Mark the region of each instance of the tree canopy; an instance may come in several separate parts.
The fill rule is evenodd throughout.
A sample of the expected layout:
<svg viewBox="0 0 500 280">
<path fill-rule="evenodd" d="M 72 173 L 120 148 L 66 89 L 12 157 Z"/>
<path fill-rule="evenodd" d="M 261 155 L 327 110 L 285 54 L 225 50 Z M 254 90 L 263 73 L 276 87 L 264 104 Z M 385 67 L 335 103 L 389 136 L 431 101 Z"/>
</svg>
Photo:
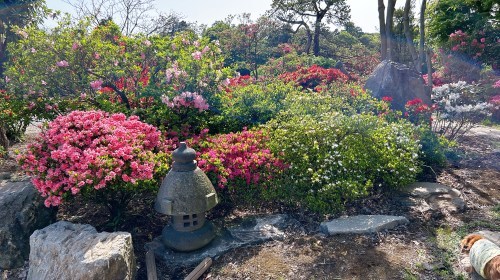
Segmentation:
<svg viewBox="0 0 500 280">
<path fill-rule="evenodd" d="M 345 0 L 273 0 L 272 5 L 272 12 L 278 19 L 287 23 L 296 25 L 299 27 L 297 28 L 304 27 L 308 35 L 308 46 L 310 46 L 311 40 L 313 44 L 313 51 L 314 55 L 319 55 L 320 49 L 320 43 L 321 23 L 325 18 L 327 23 L 342 25 L 350 20 L 350 8 Z M 309 47 L 307 49 L 309 52 Z"/>
</svg>

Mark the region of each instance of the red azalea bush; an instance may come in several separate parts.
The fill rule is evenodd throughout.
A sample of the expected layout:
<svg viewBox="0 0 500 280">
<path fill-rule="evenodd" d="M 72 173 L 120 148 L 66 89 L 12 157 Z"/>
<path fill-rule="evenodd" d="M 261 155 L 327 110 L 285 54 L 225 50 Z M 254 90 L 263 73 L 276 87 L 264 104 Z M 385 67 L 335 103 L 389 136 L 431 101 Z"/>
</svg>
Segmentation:
<svg viewBox="0 0 500 280">
<path fill-rule="evenodd" d="M 431 114 L 437 108 L 434 106 L 429 106 L 423 102 L 420 98 L 415 98 L 415 99 L 408 101 L 405 105 L 406 112 L 404 116 L 408 117 L 411 122 L 418 125 L 421 124 L 426 124 L 431 125 L 432 119 Z"/>
<path fill-rule="evenodd" d="M 256 81 L 249 75 L 242 75 L 244 76 L 240 76 L 232 78 L 227 78 L 223 83 L 224 89 L 227 93 L 232 92 L 232 88 L 237 87 L 245 86 L 253 83 Z"/>
<path fill-rule="evenodd" d="M 335 81 L 344 82 L 348 82 L 348 77 L 339 70 L 334 68 L 326 69 L 320 66 L 316 65 L 312 65 L 311 67 L 307 68 L 300 67 L 297 71 L 285 73 L 279 76 L 283 81 L 288 82 L 295 82 L 296 84 L 301 86 L 305 89 L 310 89 L 320 92 L 322 88 Z"/>
<path fill-rule="evenodd" d="M 29 174 L 33 176 L 32 181 L 37 189 L 45 199 L 45 203 L 47 207 L 60 205 L 64 197 L 81 193 L 88 194 L 96 192 L 102 192 L 101 189 L 109 189 L 113 196 L 119 197 L 119 191 L 132 192 L 136 189 L 146 186 L 148 181 L 154 181 L 154 175 L 163 162 L 154 151 L 160 143 L 160 134 L 155 127 L 144 123 L 134 116 L 128 118 L 123 114 L 111 114 L 101 111 L 74 111 L 67 115 L 58 117 L 48 124 L 48 128 L 40 134 L 41 140 L 30 145 L 26 154 L 18 156 L 19 165 Z M 120 201 L 124 204 L 118 207 L 124 207 L 128 201 Z"/>
</svg>

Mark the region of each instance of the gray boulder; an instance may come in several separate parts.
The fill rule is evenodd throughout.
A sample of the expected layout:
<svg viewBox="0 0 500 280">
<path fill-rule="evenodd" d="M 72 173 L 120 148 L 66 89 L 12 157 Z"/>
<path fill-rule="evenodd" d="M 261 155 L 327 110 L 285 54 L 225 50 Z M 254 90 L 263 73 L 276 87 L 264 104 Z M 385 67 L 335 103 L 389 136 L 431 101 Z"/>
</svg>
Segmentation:
<svg viewBox="0 0 500 280">
<path fill-rule="evenodd" d="M 403 111 L 407 102 L 416 98 L 420 98 L 425 104 L 431 104 L 430 96 L 422 78 L 420 74 L 406 65 L 392 61 L 384 60 L 378 65 L 368 79 L 365 85 L 365 89 L 370 91 L 372 96 L 380 99 L 385 96 L 392 97 L 391 108 Z"/>
<path fill-rule="evenodd" d="M 13 182 L 2 180 L 0 184 L 0 269 L 11 269 L 23 266 L 29 255 L 29 236 L 37 229 L 42 228 L 48 225 L 55 220 L 55 210 L 44 207 L 43 200 L 30 181 Z"/>
<path fill-rule="evenodd" d="M 60 221 L 43 229 L 35 231 L 30 238 L 31 251 L 29 258 L 29 266 L 28 279 L 51 279 L 94 280 L 134 279 L 136 268 L 131 235 L 126 232 L 116 232 L 110 233 L 104 232 L 98 233 L 93 226 L 82 224 L 74 224 L 64 221 Z"/>
</svg>

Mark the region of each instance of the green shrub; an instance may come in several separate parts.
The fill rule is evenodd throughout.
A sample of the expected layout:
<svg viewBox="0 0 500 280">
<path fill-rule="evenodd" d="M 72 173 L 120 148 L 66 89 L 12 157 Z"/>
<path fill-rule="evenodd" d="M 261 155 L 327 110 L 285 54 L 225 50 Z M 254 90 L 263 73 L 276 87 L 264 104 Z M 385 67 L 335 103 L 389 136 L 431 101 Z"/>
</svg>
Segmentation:
<svg viewBox="0 0 500 280">
<path fill-rule="evenodd" d="M 290 93 L 284 101 L 284 107 L 287 109 L 286 114 L 300 115 L 304 114 L 319 115 L 323 113 L 335 111 L 340 112 L 345 115 L 366 114 L 391 116 L 398 113 L 389 110 L 388 103 L 372 97 L 362 89 L 360 85 L 353 83 L 333 83 L 318 93 L 313 91 L 298 93 Z"/>
<path fill-rule="evenodd" d="M 299 92 L 294 86 L 280 81 L 275 81 L 270 83 L 250 84 L 228 88 L 228 92 L 223 92 L 218 94 L 221 104 L 221 116 L 226 127 L 225 130 L 236 131 L 246 126 L 251 127 L 259 124 L 263 124 L 276 116 L 276 114 L 284 108 L 284 99 L 290 93 Z"/>
<path fill-rule="evenodd" d="M 420 140 L 421 148 L 421 154 L 420 158 L 423 164 L 432 168 L 441 168 L 445 166 L 447 162 L 445 151 L 449 145 L 449 141 L 445 138 L 443 136 L 439 136 L 430 130 L 430 127 L 422 126 L 417 129 L 418 136 Z"/>
<path fill-rule="evenodd" d="M 285 111 L 266 125 L 270 132 L 271 139 L 269 145 L 274 154 L 282 154 L 284 161 L 292 166 L 285 172 L 285 176 L 276 181 L 276 187 L 269 189 L 268 195 L 290 204 L 301 206 L 317 212 L 324 213 L 341 210 L 346 203 L 367 195 L 372 187 L 384 185 L 393 189 L 400 188 L 413 181 L 419 170 L 418 161 L 418 142 L 413 138 L 414 130 L 412 125 L 405 121 L 390 123 L 379 117 L 367 115 L 357 115 L 347 116 L 333 112 L 316 115 L 306 113 L 293 115 Z"/>
</svg>

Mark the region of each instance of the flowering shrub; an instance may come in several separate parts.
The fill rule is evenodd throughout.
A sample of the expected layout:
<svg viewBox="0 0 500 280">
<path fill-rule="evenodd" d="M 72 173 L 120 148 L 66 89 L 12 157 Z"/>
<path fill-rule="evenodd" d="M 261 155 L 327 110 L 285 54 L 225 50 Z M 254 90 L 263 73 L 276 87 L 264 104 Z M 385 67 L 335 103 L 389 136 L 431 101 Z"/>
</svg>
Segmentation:
<svg viewBox="0 0 500 280">
<path fill-rule="evenodd" d="M 286 110 L 282 112 L 282 115 L 289 114 L 292 116 L 299 114 L 306 114 L 316 116 L 326 113 L 333 112 L 338 112 L 349 116 L 359 114 L 371 114 L 380 116 L 388 120 L 392 120 L 398 117 L 397 113 L 390 110 L 389 105 L 389 100 L 380 101 L 373 97 L 362 88 L 359 84 L 353 83 L 337 83 L 323 88 L 321 92 L 310 92 L 306 93 L 302 92 L 292 92 L 288 94 L 284 101 L 284 107 Z"/>
<path fill-rule="evenodd" d="M 0 139 L 4 140 L 8 138 L 7 143 L 1 143 L 5 141 L 0 140 L 0 146 L 5 145 L 3 148 L 8 149 L 8 142 L 13 141 L 18 141 L 21 137 L 30 121 L 29 114 L 29 104 L 27 104 L 25 100 L 5 90 L 0 90 Z"/>
<path fill-rule="evenodd" d="M 367 195 L 372 188 L 381 184 L 393 189 L 402 187 L 413 181 L 419 169 L 418 160 L 419 146 L 413 136 L 414 128 L 410 123 L 404 121 L 389 123 L 375 116 L 363 115 L 346 116 L 338 113 L 327 112 L 320 115 L 290 113 L 280 116 L 266 125 L 270 130 L 270 148 L 275 153 L 283 153 L 284 161 L 291 166 L 280 179 L 274 183 L 279 187 L 272 189 L 274 197 L 294 205 L 298 204 L 311 210 L 323 213 L 341 210 L 346 203 Z"/>
<path fill-rule="evenodd" d="M 468 84 L 462 80 L 456 83 L 446 84 L 440 87 L 435 87 L 433 90 L 432 100 L 437 106 L 435 113 L 436 118 L 433 124 L 433 130 L 438 133 L 452 139 L 463 134 L 490 114 L 489 109 L 493 106 L 487 102 L 481 102 L 479 98 L 480 93 L 476 84 Z"/>
<path fill-rule="evenodd" d="M 165 36 L 153 36 L 145 37 L 141 35 L 123 36 L 117 26 L 111 22 L 93 27 L 87 22 L 72 22 L 67 19 L 62 21 L 50 33 L 30 26 L 20 30 L 25 34 L 9 47 L 10 60 L 5 65 L 5 71 L 8 91 L 20 99 L 24 100 L 24 107 L 31 109 L 25 111 L 29 118 L 53 119 L 59 115 L 75 110 L 92 109 L 138 115 L 143 121 L 158 127 L 169 129 L 179 125 L 187 115 L 191 120 L 214 104 L 213 96 L 232 71 L 223 65 L 224 58 L 218 45 L 206 38 L 200 38 L 194 33 L 180 33 L 172 38 Z M 197 110 L 175 110 L 189 103 L 185 101 L 192 101 Z M 195 96 L 187 97 L 185 92 L 198 93 L 199 97 Z M 169 104 L 162 103 L 162 98 L 169 97 Z"/>
<path fill-rule="evenodd" d="M 48 124 L 48 128 L 40 135 L 41 140 L 30 145 L 26 154 L 18 156 L 19 165 L 29 174 L 33 176 L 32 182 L 45 199 L 45 203 L 47 207 L 60 205 L 64 198 L 82 193 L 86 195 L 94 195 L 107 190 L 114 199 L 120 197 L 119 193 L 124 192 L 129 199 L 131 194 L 148 186 L 156 186 L 155 178 L 159 177 L 166 166 L 162 166 L 162 153 L 156 154 L 160 139 L 160 134 L 153 126 L 140 122 L 137 117 L 126 118 L 123 114 L 110 114 L 100 111 L 74 111 L 67 115 L 58 117 Z M 127 200 L 119 201 L 120 205 L 110 205 L 121 208 L 126 207 Z M 105 201 L 109 204 L 113 201 Z"/>
<path fill-rule="evenodd" d="M 198 165 L 207 175 L 218 189 L 218 193 L 227 204 L 237 205 L 250 204 L 257 201 L 261 198 L 266 185 L 276 176 L 288 167 L 271 152 L 267 146 L 269 139 L 268 135 L 262 130 L 244 130 L 237 133 L 221 134 L 212 136 L 208 136 L 208 130 L 204 130 L 199 134 L 188 140 L 188 145 L 197 151 Z M 175 133 L 170 133 L 170 138 L 168 136 L 165 149 L 169 152 L 178 147 L 179 135 Z"/>
<path fill-rule="evenodd" d="M 490 104 L 492 104 L 492 120 L 497 123 L 500 122 L 500 95 L 496 95 L 492 97 L 491 98 L 489 101 Z M 500 88 L 500 81 L 496 81 L 499 85 L 498 87 Z"/>
<path fill-rule="evenodd" d="M 461 52 L 471 54 L 473 59 L 476 59 L 482 55 L 486 46 L 486 38 L 482 37 L 483 38 L 474 38 L 470 36 L 466 33 L 461 30 L 458 30 L 450 34 L 449 39 L 449 43 L 451 46 L 451 51 L 456 52 Z"/>
<path fill-rule="evenodd" d="M 433 87 L 436 86 L 442 86 L 444 83 L 443 78 L 441 72 L 433 72 L 432 75 L 432 79 Z M 421 76 L 423 78 L 426 85 L 428 84 L 428 74 L 425 74 Z"/>
<path fill-rule="evenodd" d="M 162 102 L 171 108 L 179 109 L 184 107 L 189 108 L 193 108 L 197 109 L 201 112 L 208 110 L 209 106 L 206 100 L 202 96 L 197 93 L 183 92 L 183 93 L 173 98 L 171 102 L 167 96 L 162 96 Z"/>
<path fill-rule="evenodd" d="M 256 81 L 249 75 L 242 75 L 244 76 L 239 76 L 232 78 L 227 78 L 225 82 L 223 82 L 224 90 L 227 92 L 232 92 L 234 88 L 242 86 L 245 86 L 253 83 Z"/>
<path fill-rule="evenodd" d="M 436 105 L 430 106 L 426 105 L 420 98 L 416 98 L 408 101 L 405 105 L 406 110 L 405 115 L 413 124 L 419 125 L 423 124 L 428 126 L 432 125 L 432 112 L 436 109 Z"/>
<path fill-rule="evenodd" d="M 317 91 L 321 91 L 322 87 L 335 81 L 346 82 L 349 78 L 339 70 L 334 68 L 326 69 L 316 65 L 314 65 L 308 68 L 300 68 L 293 72 L 283 73 L 279 78 L 286 82 L 293 82 L 305 89 L 309 89 Z"/>
</svg>

